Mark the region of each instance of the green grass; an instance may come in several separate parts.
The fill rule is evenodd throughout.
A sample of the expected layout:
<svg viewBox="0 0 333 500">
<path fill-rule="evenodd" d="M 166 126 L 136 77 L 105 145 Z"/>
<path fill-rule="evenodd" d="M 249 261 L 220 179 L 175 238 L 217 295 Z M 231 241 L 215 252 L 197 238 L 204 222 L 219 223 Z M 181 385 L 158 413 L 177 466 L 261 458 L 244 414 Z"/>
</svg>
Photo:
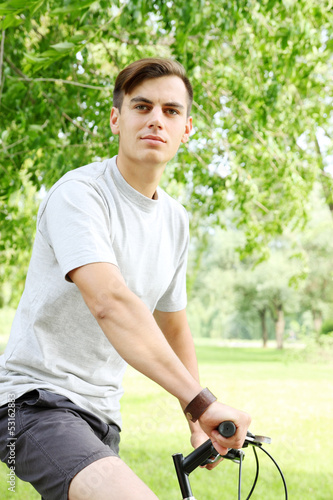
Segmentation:
<svg viewBox="0 0 333 500">
<path fill-rule="evenodd" d="M 332 417 L 333 413 L 333 364 L 310 364 L 293 360 L 289 353 L 284 351 L 200 346 L 198 352 L 202 384 L 207 385 L 221 401 L 249 412 L 252 417 L 251 431 L 272 437 L 272 444 L 265 446 L 278 462 L 285 475 L 291 500 L 331 500 L 333 496 L 332 481 L 333 455 L 330 451 L 333 435 Z M 129 367 L 124 380 L 125 390 L 122 407 L 124 425 L 122 435 L 121 456 L 133 469 L 156 493 L 160 500 L 176 500 L 181 498 L 173 466 L 171 455 L 179 451 L 185 455 L 191 451 L 187 424 L 175 400 L 156 385 Z M 198 469 L 190 475 L 193 493 L 198 500 L 231 500 L 236 499 L 238 468 L 233 462 L 226 461 L 213 471 Z M 260 453 L 260 477 L 252 500 L 283 500 L 283 487 L 278 473 L 267 457 Z M 0 472 L 0 499 L 31 500 L 40 498 L 32 488 L 18 480 L 15 494 L 7 491 L 7 468 L 1 463 Z M 243 500 L 251 487 L 254 474 L 254 462 L 252 451 L 247 449 L 243 469 Z"/>
</svg>

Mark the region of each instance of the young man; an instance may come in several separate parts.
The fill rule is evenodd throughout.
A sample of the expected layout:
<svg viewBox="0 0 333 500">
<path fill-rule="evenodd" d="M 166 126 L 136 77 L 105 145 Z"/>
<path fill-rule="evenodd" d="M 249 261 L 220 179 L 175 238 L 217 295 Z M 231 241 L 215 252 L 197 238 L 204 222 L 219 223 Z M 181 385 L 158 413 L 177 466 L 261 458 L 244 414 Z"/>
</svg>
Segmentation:
<svg viewBox="0 0 333 500">
<path fill-rule="evenodd" d="M 158 187 L 163 171 L 182 143 L 188 140 L 192 127 L 191 117 L 192 89 L 181 64 L 165 59 L 144 59 L 131 64 L 120 73 L 116 81 L 111 119 L 111 131 L 120 137 L 118 156 L 100 163 L 94 163 L 68 173 L 55 184 L 40 207 L 36 238 L 24 292 L 13 325 L 9 342 L 0 364 L 0 458 L 9 464 L 10 452 L 9 441 L 15 448 L 15 472 L 21 479 L 31 482 L 45 500 L 152 500 L 157 498 L 117 456 L 121 423 L 119 400 L 122 394 L 122 377 L 127 363 L 156 382 L 178 399 L 189 421 L 192 445 L 196 447 L 210 437 L 221 454 L 226 453 L 228 447 L 241 447 L 250 421 L 248 415 L 216 401 L 212 394 L 200 386 L 194 346 L 186 316 L 186 263 L 188 243 L 188 220 L 185 209 Z M 231 419 L 238 427 L 235 436 L 226 440 L 215 431 L 219 423 Z M 8 426 L 8 414 L 15 399 L 15 426 Z"/>
</svg>

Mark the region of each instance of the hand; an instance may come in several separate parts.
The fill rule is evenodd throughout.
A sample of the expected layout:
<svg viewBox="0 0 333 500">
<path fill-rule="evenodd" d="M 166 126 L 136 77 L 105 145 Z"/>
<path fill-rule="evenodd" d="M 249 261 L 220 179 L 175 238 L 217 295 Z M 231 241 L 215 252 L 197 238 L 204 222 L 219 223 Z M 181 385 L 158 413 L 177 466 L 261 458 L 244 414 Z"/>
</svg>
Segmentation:
<svg viewBox="0 0 333 500">
<path fill-rule="evenodd" d="M 202 431 L 203 430 L 199 427 L 198 429 L 194 431 L 191 435 L 191 443 L 194 449 L 198 448 L 198 447 L 209 439 L 210 439 L 208 435 Z M 223 459 L 224 458 L 221 458 L 212 463 L 201 467 L 206 469 L 211 470 L 215 468 Z"/>
<path fill-rule="evenodd" d="M 251 417 L 246 413 L 223 404 L 216 401 L 209 406 L 199 419 L 199 421 L 201 428 L 209 437 L 212 441 L 214 447 L 221 456 L 227 454 L 229 448 L 240 449 L 245 441 L 247 431 L 251 421 Z M 236 427 L 236 434 L 229 438 L 225 438 L 221 436 L 217 429 L 219 424 L 224 421 L 232 421 Z"/>
</svg>

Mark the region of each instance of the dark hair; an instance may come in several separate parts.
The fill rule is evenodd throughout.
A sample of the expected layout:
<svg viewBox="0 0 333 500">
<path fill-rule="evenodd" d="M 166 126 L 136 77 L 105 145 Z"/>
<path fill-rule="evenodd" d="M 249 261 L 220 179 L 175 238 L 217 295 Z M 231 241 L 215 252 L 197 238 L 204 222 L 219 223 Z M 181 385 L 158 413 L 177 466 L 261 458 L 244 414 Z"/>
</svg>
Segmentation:
<svg viewBox="0 0 333 500">
<path fill-rule="evenodd" d="M 118 74 L 115 84 L 113 95 L 113 106 L 117 108 L 121 111 L 124 95 L 132 92 L 136 86 L 140 85 L 144 81 L 150 79 L 159 78 L 165 76 L 178 76 L 183 81 L 187 91 L 188 97 L 188 106 L 187 113 L 189 116 L 193 100 L 193 90 L 184 68 L 179 62 L 170 59 L 152 58 L 145 58 L 132 63 L 125 68 Z"/>
</svg>

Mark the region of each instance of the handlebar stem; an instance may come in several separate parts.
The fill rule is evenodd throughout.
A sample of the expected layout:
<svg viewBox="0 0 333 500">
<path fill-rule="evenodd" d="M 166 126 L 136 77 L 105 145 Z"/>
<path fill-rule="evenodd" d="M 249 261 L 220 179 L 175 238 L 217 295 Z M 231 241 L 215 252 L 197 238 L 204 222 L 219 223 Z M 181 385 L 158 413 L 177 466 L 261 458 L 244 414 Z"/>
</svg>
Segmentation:
<svg viewBox="0 0 333 500">
<path fill-rule="evenodd" d="M 190 500 L 194 499 L 191 488 L 188 476 L 188 473 L 185 472 L 183 464 L 184 464 L 184 459 L 183 454 L 179 453 L 173 455 L 173 459 L 180 488 L 182 495 L 183 500 Z"/>
</svg>

